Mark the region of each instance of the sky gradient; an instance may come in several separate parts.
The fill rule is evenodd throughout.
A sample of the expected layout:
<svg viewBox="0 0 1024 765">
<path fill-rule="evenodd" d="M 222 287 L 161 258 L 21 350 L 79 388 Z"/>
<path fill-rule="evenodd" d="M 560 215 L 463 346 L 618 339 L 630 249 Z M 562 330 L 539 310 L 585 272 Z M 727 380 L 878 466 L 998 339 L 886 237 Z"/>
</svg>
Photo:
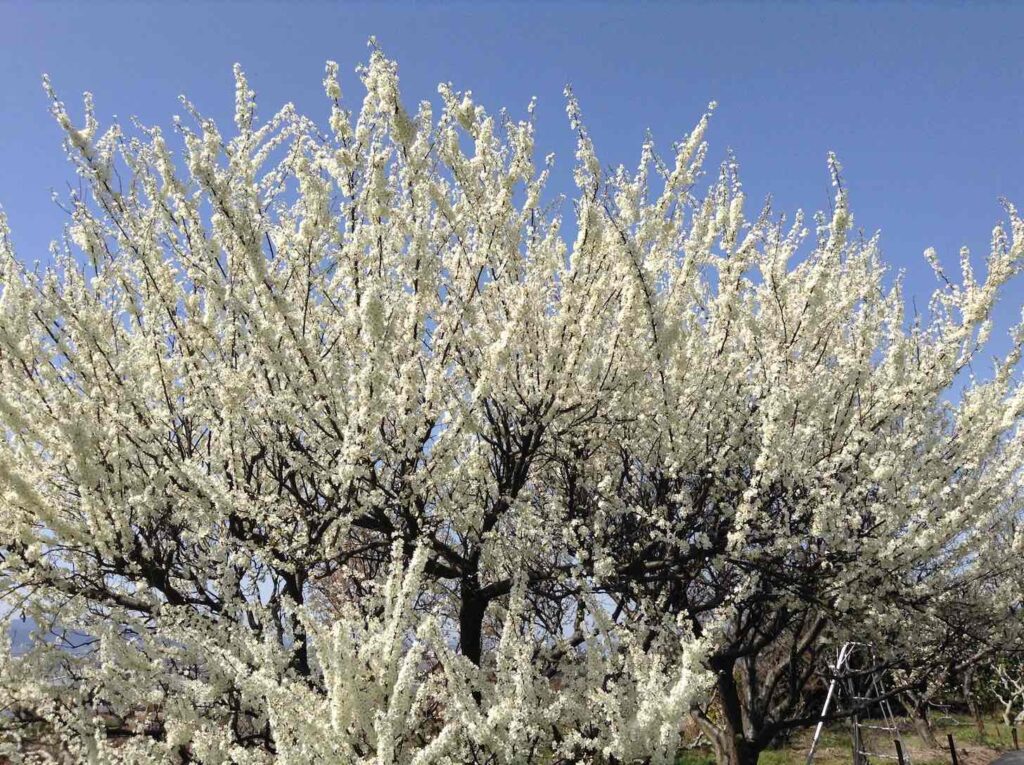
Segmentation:
<svg viewBox="0 0 1024 765">
<path fill-rule="evenodd" d="M 842 161 L 857 228 L 881 232 L 885 260 L 907 273 L 908 296 L 924 301 L 936 284 L 920 253 L 932 245 L 955 274 L 959 247 L 971 245 L 977 263 L 983 261 L 993 225 L 1003 217 L 1000 196 L 1024 204 L 1024 4 L 782 4 L 549 4 L 449 3 L 356 5 L 339 3 L 245 4 L 239 2 L 30 4 L 0 1 L 0 194 L 21 259 L 45 258 L 47 241 L 59 236 L 64 217 L 49 198 L 73 179 L 39 81 L 45 71 L 77 118 L 82 90 L 93 91 L 101 124 L 113 115 L 168 127 L 184 92 L 228 133 L 233 99 L 232 62 L 243 64 L 265 118 L 288 100 L 322 123 L 329 112 L 321 87 L 324 60 L 338 60 L 347 104 L 357 108 L 363 94 L 353 68 L 367 58 L 366 40 L 371 34 L 399 65 L 404 99 L 410 108 L 424 98 L 436 99 L 436 83 L 449 80 L 494 111 L 503 106 L 515 117 L 523 117 L 531 95 L 538 98 L 538 153 L 555 152 L 559 160 L 553 190 L 568 191 L 573 138 L 565 118 L 562 88 L 571 82 L 604 165 L 635 165 L 646 129 L 651 130 L 662 152 L 689 130 L 712 98 L 720 103 L 708 135 L 712 171 L 730 147 L 736 153 L 753 214 L 768 192 L 779 211 L 825 209 L 831 195 L 824 157 L 833 149 Z M 1000 325 L 1007 326 L 1022 302 L 1020 280 L 1000 308 Z"/>
</svg>

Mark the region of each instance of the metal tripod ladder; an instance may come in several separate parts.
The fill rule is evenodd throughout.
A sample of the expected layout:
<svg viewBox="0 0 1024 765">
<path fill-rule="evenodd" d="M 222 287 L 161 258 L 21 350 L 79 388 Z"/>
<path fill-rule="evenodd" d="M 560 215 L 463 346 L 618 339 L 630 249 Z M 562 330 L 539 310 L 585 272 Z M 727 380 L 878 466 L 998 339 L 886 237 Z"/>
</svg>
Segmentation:
<svg viewBox="0 0 1024 765">
<path fill-rule="evenodd" d="M 910 758 L 903 746 L 899 729 L 888 698 L 881 673 L 876 670 L 877 663 L 873 646 L 864 643 L 848 642 L 840 646 L 832 678 L 821 714 L 822 720 L 817 724 L 805 765 L 813 765 L 814 755 L 829 711 L 840 704 L 843 696 L 851 709 L 862 706 L 861 710 L 850 717 L 853 757 L 853 765 L 869 765 L 872 759 L 897 761 L 901 765 L 910 765 Z M 891 753 L 869 750 L 871 731 L 885 731 L 895 750 Z M 864 722 L 862 718 L 867 713 L 876 710 L 880 712 L 881 724 Z M 868 661 L 868 669 L 864 671 L 856 668 L 857 657 L 865 657 Z"/>
</svg>

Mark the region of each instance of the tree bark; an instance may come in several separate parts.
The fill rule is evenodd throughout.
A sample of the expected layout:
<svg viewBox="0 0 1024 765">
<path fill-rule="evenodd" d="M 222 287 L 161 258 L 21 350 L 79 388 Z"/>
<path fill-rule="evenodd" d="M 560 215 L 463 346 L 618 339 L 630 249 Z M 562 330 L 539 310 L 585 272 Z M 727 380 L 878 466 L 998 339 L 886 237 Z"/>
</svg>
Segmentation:
<svg viewBox="0 0 1024 765">
<path fill-rule="evenodd" d="M 925 692 L 920 694 L 907 691 L 904 697 L 911 702 L 910 717 L 917 733 L 924 743 L 930 748 L 940 748 L 930 721 L 928 717 L 928 707 Z"/>
<path fill-rule="evenodd" d="M 463 593 L 459 611 L 460 645 L 461 653 L 475 665 L 479 666 L 482 653 L 482 624 L 486 604 L 480 598 L 468 593 Z"/>
<path fill-rule="evenodd" d="M 940 746 L 935 736 L 930 722 L 927 717 L 927 711 L 925 708 L 915 709 L 911 717 L 916 732 L 929 748 L 939 748 Z"/>
<path fill-rule="evenodd" d="M 461 653 L 475 665 L 479 667 L 482 654 L 482 625 L 487 603 L 480 592 L 479 571 L 479 551 L 477 550 L 468 555 L 461 583 L 459 615 L 460 647 Z"/>
<path fill-rule="evenodd" d="M 730 662 L 716 667 L 718 696 L 722 709 L 722 729 L 715 745 L 718 765 L 756 765 L 761 749 L 759 745 L 747 736 L 744 713 L 734 674 L 734 664 Z"/>
<path fill-rule="evenodd" d="M 973 718 L 979 734 L 984 736 L 984 723 L 973 689 L 973 682 L 974 668 L 970 667 L 964 672 L 963 691 L 964 697 Z"/>
<path fill-rule="evenodd" d="M 760 752 L 741 736 L 737 737 L 731 734 L 727 727 L 721 727 L 711 722 L 704 713 L 698 710 L 691 710 L 691 716 L 698 724 L 710 741 L 714 750 L 717 765 L 756 765 Z"/>
<path fill-rule="evenodd" d="M 757 765 L 760 751 L 752 742 L 747 741 L 742 734 L 726 735 L 723 756 L 718 757 L 718 765 Z"/>
</svg>

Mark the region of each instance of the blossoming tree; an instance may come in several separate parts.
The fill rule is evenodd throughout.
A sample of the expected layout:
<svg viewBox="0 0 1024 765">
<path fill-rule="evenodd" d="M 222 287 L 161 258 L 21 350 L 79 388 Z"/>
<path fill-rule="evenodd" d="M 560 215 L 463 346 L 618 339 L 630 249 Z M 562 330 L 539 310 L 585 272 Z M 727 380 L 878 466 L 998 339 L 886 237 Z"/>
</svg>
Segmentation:
<svg viewBox="0 0 1024 765">
<path fill-rule="evenodd" d="M 6 654 L 0 677 L 9 752 L 30 734 L 70 758 L 115 762 L 672 762 L 689 711 L 710 731 L 723 762 L 749 763 L 779 733 L 807 722 L 800 697 L 823 639 L 874 631 L 898 654 L 906 609 L 932 624 L 964 582 L 996 577 L 1016 550 L 1023 393 L 1012 377 L 1022 333 L 989 382 L 969 381 L 951 403 L 945 394 L 982 347 L 998 289 L 1021 268 L 1024 224 L 1011 206 L 1009 231 L 997 228 L 985 280 L 975 280 L 965 257 L 963 283 L 937 291 L 927 320 L 906 324 L 900 286 L 887 287 L 876 240 L 856 237 L 835 161 L 836 202 L 800 259 L 804 219 L 786 227 L 767 210 L 749 220 L 733 162 L 699 193 L 707 114 L 665 164 L 646 143 L 637 172 L 603 170 L 570 93 L 568 115 L 578 138 L 573 242 L 564 237 L 562 212 L 542 199 L 551 164 L 534 167 L 534 122 L 492 117 L 467 94 L 442 86 L 440 114 L 426 101 L 413 115 L 400 103 L 396 66 L 375 49 L 361 76 L 367 93 L 356 115 L 344 108 L 335 64 L 327 66 L 328 129 L 286 107 L 260 125 L 250 85 L 236 69 L 235 134 L 229 138 L 185 101 L 194 122 L 176 121 L 180 155 L 159 128 L 99 129 L 88 95 L 82 128 L 54 95 L 52 108 L 85 191 L 68 199 L 69 229 L 44 270 L 17 260 L 5 228 L 0 249 L 0 572 L 7 604 L 38 626 L 30 649 Z M 1014 600 L 1014 588 L 999 588 L 993 608 Z"/>
</svg>

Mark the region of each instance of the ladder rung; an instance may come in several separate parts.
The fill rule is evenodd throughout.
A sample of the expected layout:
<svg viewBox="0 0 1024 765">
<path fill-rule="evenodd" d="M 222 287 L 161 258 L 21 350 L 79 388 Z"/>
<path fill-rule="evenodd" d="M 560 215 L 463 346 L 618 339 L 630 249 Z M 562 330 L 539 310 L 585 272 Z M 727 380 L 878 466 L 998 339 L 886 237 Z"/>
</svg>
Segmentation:
<svg viewBox="0 0 1024 765">
<path fill-rule="evenodd" d="M 858 724 L 858 727 L 866 729 L 877 730 L 881 730 L 893 732 L 897 731 L 896 727 L 887 726 L 883 726 L 863 724 Z"/>
<path fill-rule="evenodd" d="M 859 751 L 858 753 L 865 756 L 872 757 L 877 757 L 887 759 L 897 760 L 898 756 L 864 751 Z"/>
</svg>

